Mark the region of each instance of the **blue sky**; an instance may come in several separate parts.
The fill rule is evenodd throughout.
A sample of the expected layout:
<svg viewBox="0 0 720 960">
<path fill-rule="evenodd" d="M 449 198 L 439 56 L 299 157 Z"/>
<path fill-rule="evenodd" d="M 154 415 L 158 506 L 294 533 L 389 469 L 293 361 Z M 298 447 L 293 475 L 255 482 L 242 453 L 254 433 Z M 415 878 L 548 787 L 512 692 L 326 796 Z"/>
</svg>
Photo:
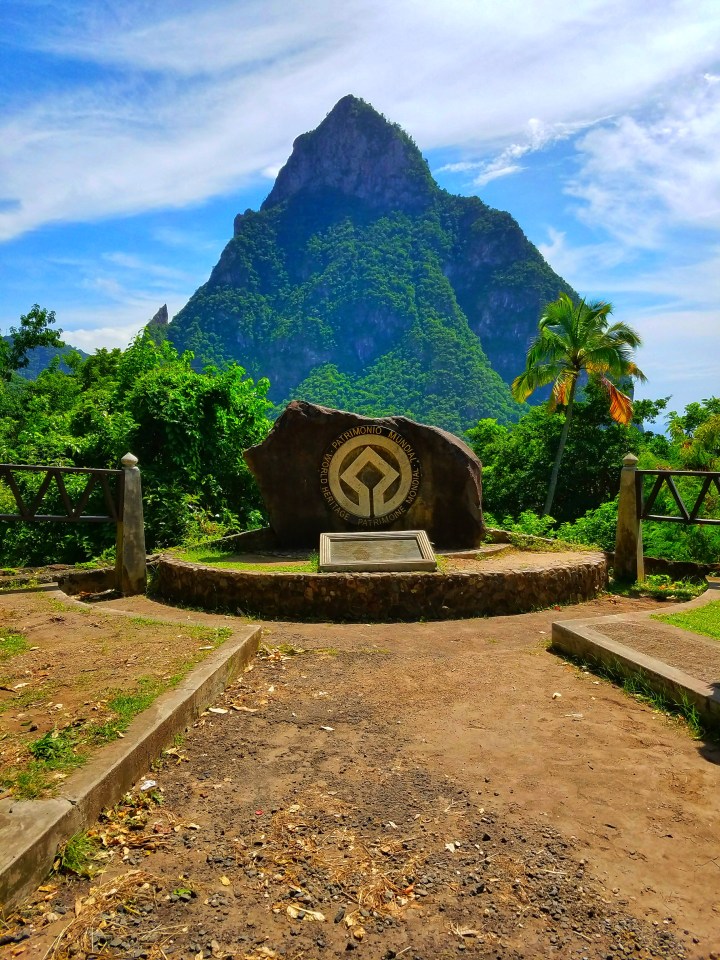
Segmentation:
<svg viewBox="0 0 720 960">
<path fill-rule="evenodd" d="M 339 98 L 350 92 L 365 99 L 413 135 L 441 185 L 511 212 L 552 266 L 584 296 L 612 300 L 615 317 L 636 326 L 646 341 L 637 359 L 650 380 L 638 396 L 672 396 L 671 409 L 720 392 L 720 3 L 701 0 L 691 2 L 516 0 L 308 0 L 302 5 L 276 0 L 155 0 L 62 0 L 2 0 L 0 20 L 0 327 L 5 332 L 35 302 L 55 310 L 68 342 L 85 349 L 125 344 L 165 301 L 172 316 L 206 278 L 232 232 L 233 215 L 262 202 L 297 135 L 316 126 Z"/>
</svg>

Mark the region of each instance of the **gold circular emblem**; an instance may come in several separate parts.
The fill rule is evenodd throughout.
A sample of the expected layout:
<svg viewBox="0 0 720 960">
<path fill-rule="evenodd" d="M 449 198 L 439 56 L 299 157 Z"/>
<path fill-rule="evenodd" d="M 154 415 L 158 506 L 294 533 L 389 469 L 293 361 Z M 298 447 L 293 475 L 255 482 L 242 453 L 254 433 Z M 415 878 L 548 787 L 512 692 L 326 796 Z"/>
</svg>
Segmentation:
<svg viewBox="0 0 720 960">
<path fill-rule="evenodd" d="M 330 508 L 344 519 L 361 526 L 383 526 L 395 520 L 409 508 L 417 497 L 421 477 L 420 464 L 412 445 L 398 433 L 385 427 L 370 425 L 351 428 L 338 436 L 325 452 L 321 465 L 320 478 L 322 495 Z"/>
</svg>

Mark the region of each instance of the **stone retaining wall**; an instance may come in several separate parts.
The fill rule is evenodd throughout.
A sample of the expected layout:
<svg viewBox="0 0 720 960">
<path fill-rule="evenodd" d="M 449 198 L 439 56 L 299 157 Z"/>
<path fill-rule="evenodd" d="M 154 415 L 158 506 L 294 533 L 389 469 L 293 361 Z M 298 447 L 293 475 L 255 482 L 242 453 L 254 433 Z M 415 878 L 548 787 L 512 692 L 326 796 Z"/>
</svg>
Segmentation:
<svg viewBox="0 0 720 960">
<path fill-rule="evenodd" d="M 156 584 L 159 595 L 167 600 L 273 619 L 365 622 L 395 620 L 404 621 L 454 619 L 479 616 L 516 614 L 560 604 L 579 602 L 596 596 L 607 586 L 607 565 L 603 554 L 589 554 L 564 566 L 555 564 L 528 570 L 461 573 L 347 573 L 305 574 L 249 572 L 218 569 L 164 557 L 159 559 Z"/>
</svg>

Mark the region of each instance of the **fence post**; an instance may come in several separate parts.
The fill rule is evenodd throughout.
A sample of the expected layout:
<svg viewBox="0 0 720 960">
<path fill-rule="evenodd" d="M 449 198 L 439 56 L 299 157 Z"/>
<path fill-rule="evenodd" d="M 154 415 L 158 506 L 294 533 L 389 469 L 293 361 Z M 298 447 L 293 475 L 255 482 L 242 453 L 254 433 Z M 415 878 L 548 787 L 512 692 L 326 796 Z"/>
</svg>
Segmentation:
<svg viewBox="0 0 720 960">
<path fill-rule="evenodd" d="M 116 549 L 116 589 L 124 596 L 144 593 L 146 586 L 146 557 L 140 469 L 137 466 L 138 460 L 133 454 L 127 453 L 121 460 L 123 470 L 121 503 L 117 526 Z"/>
<path fill-rule="evenodd" d="M 636 490 L 637 468 L 638 458 L 629 452 L 624 458 L 621 473 L 614 561 L 614 575 L 617 580 L 633 582 L 644 579 L 644 566 L 641 521 L 639 510 L 639 500 Z"/>
</svg>

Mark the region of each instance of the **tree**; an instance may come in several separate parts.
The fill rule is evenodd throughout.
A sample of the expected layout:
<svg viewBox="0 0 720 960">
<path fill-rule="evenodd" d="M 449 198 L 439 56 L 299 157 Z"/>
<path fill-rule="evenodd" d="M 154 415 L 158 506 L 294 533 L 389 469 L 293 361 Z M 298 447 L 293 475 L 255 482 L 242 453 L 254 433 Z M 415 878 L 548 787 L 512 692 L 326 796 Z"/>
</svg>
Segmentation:
<svg viewBox="0 0 720 960">
<path fill-rule="evenodd" d="M 682 416 L 673 411 L 669 415 L 669 433 L 677 449 L 682 466 L 695 470 L 720 470 L 720 398 L 712 397 L 703 401 L 690 403 Z"/>
<path fill-rule="evenodd" d="M 483 464 L 483 507 L 501 524 L 507 516 L 517 519 L 523 512 L 541 513 L 547 496 L 549 474 L 566 420 L 560 411 L 549 411 L 547 403 L 530 408 L 515 426 L 502 426 L 491 420 L 481 421 L 465 435 Z M 610 415 L 606 392 L 591 380 L 579 391 L 574 403 L 572 423 L 559 472 L 556 491 L 552 506 L 552 516 L 560 522 L 571 522 L 616 496 L 618 491 L 618 467 L 627 451 L 640 455 L 641 449 L 655 443 L 657 435 L 643 432 L 637 425 L 637 406 L 654 401 L 641 401 L 634 405 L 633 423 L 627 426 L 615 422 Z"/>
<path fill-rule="evenodd" d="M 28 314 L 20 316 L 20 328 L 10 327 L 9 338 L 0 338 L 0 380 L 9 381 L 14 371 L 28 367 L 28 352 L 37 347 L 64 347 L 61 337 L 62 330 L 51 329 L 51 325 L 55 323 L 55 312 L 42 308 L 35 303 Z"/>
<path fill-rule="evenodd" d="M 549 514 L 553 504 L 559 471 L 571 423 L 578 382 L 582 373 L 603 387 L 610 400 L 609 411 L 612 419 L 623 425 L 631 422 L 633 410 L 632 401 L 617 386 L 618 382 L 628 378 L 647 379 L 633 361 L 633 350 L 642 344 L 637 332 L 622 322 L 610 324 L 608 318 L 613 309 L 610 303 L 580 301 L 576 303 L 566 294 L 562 293 L 557 300 L 547 304 L 539 323 L 539 330 L 527 353 L 525 370 L 513 381 L 512 392 L 516 400 L 523 401 L 536 389 L 551 383 L 553 387 L 549 403 L 551 411 L 558 405 L 565 406 L 565 418 L 551 474 L 543 515 Z"/>
</svg>

